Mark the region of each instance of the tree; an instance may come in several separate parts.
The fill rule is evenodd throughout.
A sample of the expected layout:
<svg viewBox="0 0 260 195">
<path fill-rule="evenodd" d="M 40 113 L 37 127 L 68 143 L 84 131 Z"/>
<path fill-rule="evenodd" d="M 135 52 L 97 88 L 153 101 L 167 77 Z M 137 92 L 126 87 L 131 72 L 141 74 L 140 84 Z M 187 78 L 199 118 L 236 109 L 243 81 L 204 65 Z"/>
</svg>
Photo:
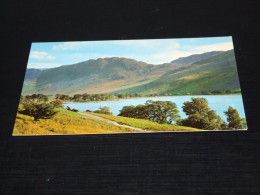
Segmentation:
<svg viewBox="0 0 260 195">
<path fill-rule="evenodd" d="M 96 113 L 105 114 L 112 115 L 112 112 L 110 112 L 110 108 L 106 106 L 102 107 L 99 107 L 99 109 L 93 112 Z"/>
<path fill-rule="evenodd" d="M 243 129 L 247 129 L 248 128 L 247 125 L 246 118 L 242 118 L 241 121 L 242 130 Z"/>
<path fill-rule="evenodd" d="M 48 97 L 46 95 L 40 94 L 34 94 L 30 95 L 26 95 L 25 98 L 26 101 L 33 101 L 37 100 L 38 103 L 42 101 L 45 102 L 49 101 L 48 100 Z"/>
<path fill-rule="evenodd" d="M 24 103 L 25 99 L 25 96 L 21 95 L 20 98 L 20 104 Z"/>
<path fill-rule="evenodd" d="M 45 95 L 41 94 L 37 94 L 37 96 L 38 102 L 43 101 L 43 102 L 47 102 L 48 101 L 48 97 Z"/>
<path fill-rule="evenodd" d="M 227 121 L 229 122 L 228 124 L 228 128 L 231 129 L 242 129 L 241 120 L 241 119 L 237 110 L 230 106 L 229 106 L 228 110 L 224 112 L 227 117 Z"/>
<path fill-rule="evenodd" d="M 59 99 L 61 99 L 61 94 L 56 94 L 54 98 L 58 100 Z"/>
<path fill-rule="evenodd" d="M 232 91 L 230 90 L 226 90 L 224 91 L 228 94 L 232 93 Z"/>
<path fill-rule="evenodd" d="M 100 99 L 100 94 L 93 94 L 94 101 L 99 101 Z"/>
<path fill-rule="evenodd" d="M 182 108 L 183 108 L 183 111 L 187 114 L 185 115 L 191 116 L 197 114 L 202 115 L 200 116 L 205 116 L 210 110 L 208 106 L 208 101 L 204 98 L 191 98 L 191 99 L 190 103 L 189 101 L 184 102 L 184 104 Z"/>
<path fill-rule="evenodd" d="M 82 93 L 82 98 L 84 101 L 88 100 L 89 96 L 89 94 L 85 93 L 83 95 Z"/>
<path fill-rule="evenodd" d="M 148 118 L 147 109 L 145 105 L 137 105 L 135 108 L 135 117 L 133 118 L 146 119 Z"/>
<path fill-rule="evenodd" d="M 33 99 L 32 96 L 28 95 L 26 95 L 24 99 L 26 101 L 31 101 Z"/>
<path fill-rule="evenodd" d="M 75 94 L 72 99 L 75 101 L 78 101 L 76 102 L 80 101 L 80 99 L 82 95 L 80 94 Z"/>
<path fill-rule="evenodd" d="M 120 112 L 119 116 L 122 116 L 136 118 L 145 119 L 158 122 L 159 123 L 172 123 L 172 121 L 176 121 L 179 118 L 178 111 L 176 104 L 170 101 L 155 101 L 149 100 L 144 104 L 146 105 L 130 106 L 125 106 Z"/>
<path fill-rule="evenodd" d="M 43 96 L 43 101 L 46 102 L 48 101 L 48 96 L 44 95 Z"/>
<path fill-rule="evenodd" d="M 120 93 L 116 96 L 118 96 L 118 98 L 126 98 L 126 94 L 124 93 Z"/>
<path fill-rule="evenodd" d="M 220 129 L 224 128 L 224 122 L 222 118 L 216 114 L 216 111 L 212 110 L 208 107 L 208 102 L 205 98 L 201 98 L 197 97 L 199 98 L 191 98 L 191 101 L 186 101 L 182 107 L 188 118 L 179 121 L 178 124 L 179 125 L 187 126 L 202 129 L 212 130 L 215 129 Z"/>
<path fill-rule="evenodd" d="M 44 103 L 26 102 L 21 105 L 23 105 L 23 109 L 19 111 L 21 112 L 19 113 L 27 115 L 34 117 L 35 122 L 36 121 L 40 119 L 49 119 L 57 113 L 58 112 L 55 112 L 53 107 L 52 106 L 52 105 L 45 103 Z"/>
<path fill-rule="evenodd" d="M 124 106 L 120 112 L 118 116 L 121 116 L 133 118 L 137 118 L 136 113 L 136 107 L 132 105 L 128 106 Z"/>
<path fill-rule="evenodd" d="M 176 104 L 170 101 L 157 101 L 147 100 L 145 104 L 146 108 L 146 111 L 148 119 L 149 120 L 155 121 L 159 123 L 170 123 L 179 119 L 180 116 L 178 114 L 179 112 Z"/>
<path fill-rule="evenodd" d="M 67 95 L 61 94 L 59 97 L 60 100 L 70 100 L 70 97 Z"/>
<path fill-rule="evenodd" d="M 124 106 L 121 111 L 120 109 L 120 114 L 118 116 L 130 117 L 131 118 L 147 119 L 147 115 L 146 106 L 144 105 L 139 105 L 135 106 L 131 105 L 129 106 Z"/>
<path fill-rule="evenodd" d="M 64 107 L 62 101 L 58 100 L 53 100 L 55 101 L 50 102 L 51 105 L 56 108 L 63 108 Z"/>
<path fill-rule="evenodd" d="M 226 124 L 225 123 L 223 119 L 219 116 L 217 114 L 215 110 L 211 110 L 207 113 L 207 117 L 206 118 L 208 119 L 207 123 L 204 123 L 204 127 L 205 129 L 209 129 L 213 130 L 213 129 L 217 130 L 221 130 L 224 129 Z"/>
</svg>

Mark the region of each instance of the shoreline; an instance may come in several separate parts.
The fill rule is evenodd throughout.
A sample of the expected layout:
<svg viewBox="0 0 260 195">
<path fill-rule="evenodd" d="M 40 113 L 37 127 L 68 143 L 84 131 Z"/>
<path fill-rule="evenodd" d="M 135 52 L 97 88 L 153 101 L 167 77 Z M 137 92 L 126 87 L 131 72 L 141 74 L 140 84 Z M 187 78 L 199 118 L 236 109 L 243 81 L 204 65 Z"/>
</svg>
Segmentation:
<svg viewBox="0 0 260 195">
<path fill-rule="evenodd" d="M 143 97 L 127 98 L 114 100 L 98 101 L 84 101 L 80 102 L 68 101 L 63 102 L 63 104 L 70 103 L 91 103 L 106 102 L 113 102 L 122 101 L 138 99 L 156 98 L 169 97 L 173 97 L 188 96 L 217 96 L 232 95 L 243 95 L 240 93 L 238 94 L 225 94 L 209 95 L 177 95 L 167 96 L 163 96 L 147 97 Z"/>
</svg>

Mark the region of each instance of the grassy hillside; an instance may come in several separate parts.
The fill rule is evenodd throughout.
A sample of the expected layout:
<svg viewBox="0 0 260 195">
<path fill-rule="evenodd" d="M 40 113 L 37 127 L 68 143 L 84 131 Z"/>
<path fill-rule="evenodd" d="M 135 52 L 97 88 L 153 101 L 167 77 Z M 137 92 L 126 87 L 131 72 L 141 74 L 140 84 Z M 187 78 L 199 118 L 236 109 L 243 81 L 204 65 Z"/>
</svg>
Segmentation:
<svg viewBox="0 0 260 195">
<path fill-rule="evenodd" d="M 112 124 L 77 113 L 61 109 L 55 109 L 59 112 L 50 119 L 41 119 L 35 122 L 32 117 L 18 113 L 16 119 L 13 132 L 13 135 L 50 135 L 73 134 L 92 134 L 127 133 L 136 132 L 141 133 L 138 131 L 132 130 L 128 128 L 116 126 Z M 140 119 L 136 119 L 124 117 L 108 115 L 94 113 L 90 113 L 92 114 L 109 120 L 118 122 L 120 124 L 136 127 L 146 130 L 149 132 L 172 131 L 202 131 L 194 128 L 165 124 L 159 124 L 155 122 Z"/>
<path fill-rule="evenodd" d="M 225 90 L 239 90 L 240 88 L 238 76 L 234 54 L 233 50 L 229 50 L 231 51 L 224 52 L 209 58 L 204 59 L 188 66 L 184 67 L 168 72 L 160 78 L 149 83 L 141 86 L 135 87 L 125 90 L 120 90 L 117 92 L 140 92 L 148 94 L 153 93 L 177 95 L 190 94 L 201 94 L 202 91 Z"/>
<path fill-rule="evenodd" d="M 138 132 L 133 130 L 126 128 L 116 126 L 96 119 L 90 118 L 86 116 L 73 112 L 65 110 L 58 109 L 59 112 L 51 119 L 41 119 L 38 121 L 34 121 L 32 117 L 26 115 L 18 114 L 15 123 L 14 128 L 13 135 L 35 135 L 68 134 L 85 134 L 108 133 L 123 133 Z"/>
<path fill-rule="evenodd" d="M 102 114 L 94 113 L 90 113 L 92 114 L 109 120 L 117 122 L 119 124 L 121 124 L 139 128 L 150 131 L 155 132 L 177 131 L 202 131 L 204 130 L 188 127 L 180 126 L 176 125 L 164 124 L 160 124 L 156 122 L 146 120 L 142 119 L 129 118 L 127 117 L 117 116 Z"/>
</svg>

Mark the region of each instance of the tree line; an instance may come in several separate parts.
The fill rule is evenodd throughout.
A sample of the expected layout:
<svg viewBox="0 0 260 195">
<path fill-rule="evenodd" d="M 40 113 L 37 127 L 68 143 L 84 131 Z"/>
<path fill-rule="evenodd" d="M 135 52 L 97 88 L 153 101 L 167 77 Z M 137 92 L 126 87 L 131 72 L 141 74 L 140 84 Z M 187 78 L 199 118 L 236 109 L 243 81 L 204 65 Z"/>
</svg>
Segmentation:
<svg viewBox="0 0 260 195">
<path fill-rule="evenodd" d="M 54 98 L 59 100 L 68 101 L 82 102 L 97 101 L 105 101 L 117 99 L 132 98 L 141 97 L 143 96 L 139 93 L 123 93 L 113 94 L 109 93 L 91 94 L 86 93 L 82 94 L 75 94 L 71 96 L 63 94 L 56 94 Z"/>
<path fill-rule="evenodd" d="M 130 93 L 127 92 L 123 93 L 115 93 L 113 94 L 109 93 L 89 94 L 88 93 L 69 95 L 61 94 L 57 94 L 55 95 L 55 99 L 57 99 L 65 101 L 86 102 L 93 101 L 105 101 L 119 99 L 135 98 L 140 97 L 150 97 L 167 96 L 178 95 L 182 95 L 184 94 L 164 93 L 157 93 L 145 94 L 134 92 L 136 93 Z M 239 93 L 242 91 L 238 90 L 214 90 L 210 91 L 202 91 L 198 94 L 193 94 L 196 95 L 211 95 L 230 94 Z"/>
<path fill-rule="evenodd" d="M 29 101 L 43 102 L 41 101 L 46 102 L 49 100 L 48 96 L 47 96 L 43 94 L 34 94 L 30 95 L 22 95 L 20 99 L 20 102 Z"/>
<path fill-rule="evenodd" d="M 64 101 L 84 102 L 99 101 L 106 101 L 120 99 L 134 98 L 141 97 L 150 97 L 167 96 L 176 95 L 180 95 L 182 94 L 164 93 L 163 94 L 159 93 L 143 94 L 135 92 L 136 93 L 130 93 L 124 92 L 126 93 L 114 93 L 116 94 L 109 93 L 89 94 L 87 93 L 70 95 L 62 94 L 56 94 L 53 99 Z M 47 95 L 41 94 L 34 94 L 30 95 L 23 95 L 21 96 L 21 100 L 27 100 L 38 101 L 38 102 L 42 101 L 46 102 L 50 99 Z M 240 91 L 238 90 L 215 90 L 211 91 L 201 91 L 200 95 L 212 95 L 227 94 L 240 93 Z"/>
<path fill-rule="evenodd" d="M 229 106 L 228 110 L 224 112 L 227 117 L 228 124 L 218 115 L 215 110 L 211 110 L 208 105 L 208 101 L 204 98 L 198 98 L 191 98 L 191 101 L 185 101 L 182 107 L 183 111 L 188 117 L 182 120 L 179 115 L 179 111 L 175 103 L 170 101 L 156 101 L 148 100 L 144 105 L 130 106 L 124 106 L 120 112 L 118 116 L 121 116 L 135 118 L 144 119 L 158 122 L 159 123 L 165 123 L 172 124 L 173 121 L 175 121 L 177 125 L 209 130 L 219 130 L 246 129 L 246 123 L 245 118 L 242 119 L 239 115 L 238 111 L 234 107 Z"/>
<path fill-rule="evenodd" d="M 209 91 L 201 91 L 201 95 L 214 95 L 229 94 L 234 94 L 241 93 L 241 90 L 213 90 Z"/>
</svg>

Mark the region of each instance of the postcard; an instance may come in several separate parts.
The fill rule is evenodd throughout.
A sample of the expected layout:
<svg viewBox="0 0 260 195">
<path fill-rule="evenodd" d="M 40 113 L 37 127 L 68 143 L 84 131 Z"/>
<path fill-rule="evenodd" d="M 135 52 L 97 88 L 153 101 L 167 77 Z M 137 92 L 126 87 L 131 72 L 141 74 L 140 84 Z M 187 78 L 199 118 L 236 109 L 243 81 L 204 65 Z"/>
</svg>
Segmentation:
<svg viewBox="0 0 260 195">
<path fill-rule="evenodd" d="M 247 130 L 247 126 L 238 75 L 232 37 L 220 37 L 165 39 L 118 40 L 98 41 L 56 42 L 44 42 L 32 43 L 23 86 L 19 105 L 12 135 L 57 135 L 88 134 L 178 132 L 224 131 Z"/>
</svg>

